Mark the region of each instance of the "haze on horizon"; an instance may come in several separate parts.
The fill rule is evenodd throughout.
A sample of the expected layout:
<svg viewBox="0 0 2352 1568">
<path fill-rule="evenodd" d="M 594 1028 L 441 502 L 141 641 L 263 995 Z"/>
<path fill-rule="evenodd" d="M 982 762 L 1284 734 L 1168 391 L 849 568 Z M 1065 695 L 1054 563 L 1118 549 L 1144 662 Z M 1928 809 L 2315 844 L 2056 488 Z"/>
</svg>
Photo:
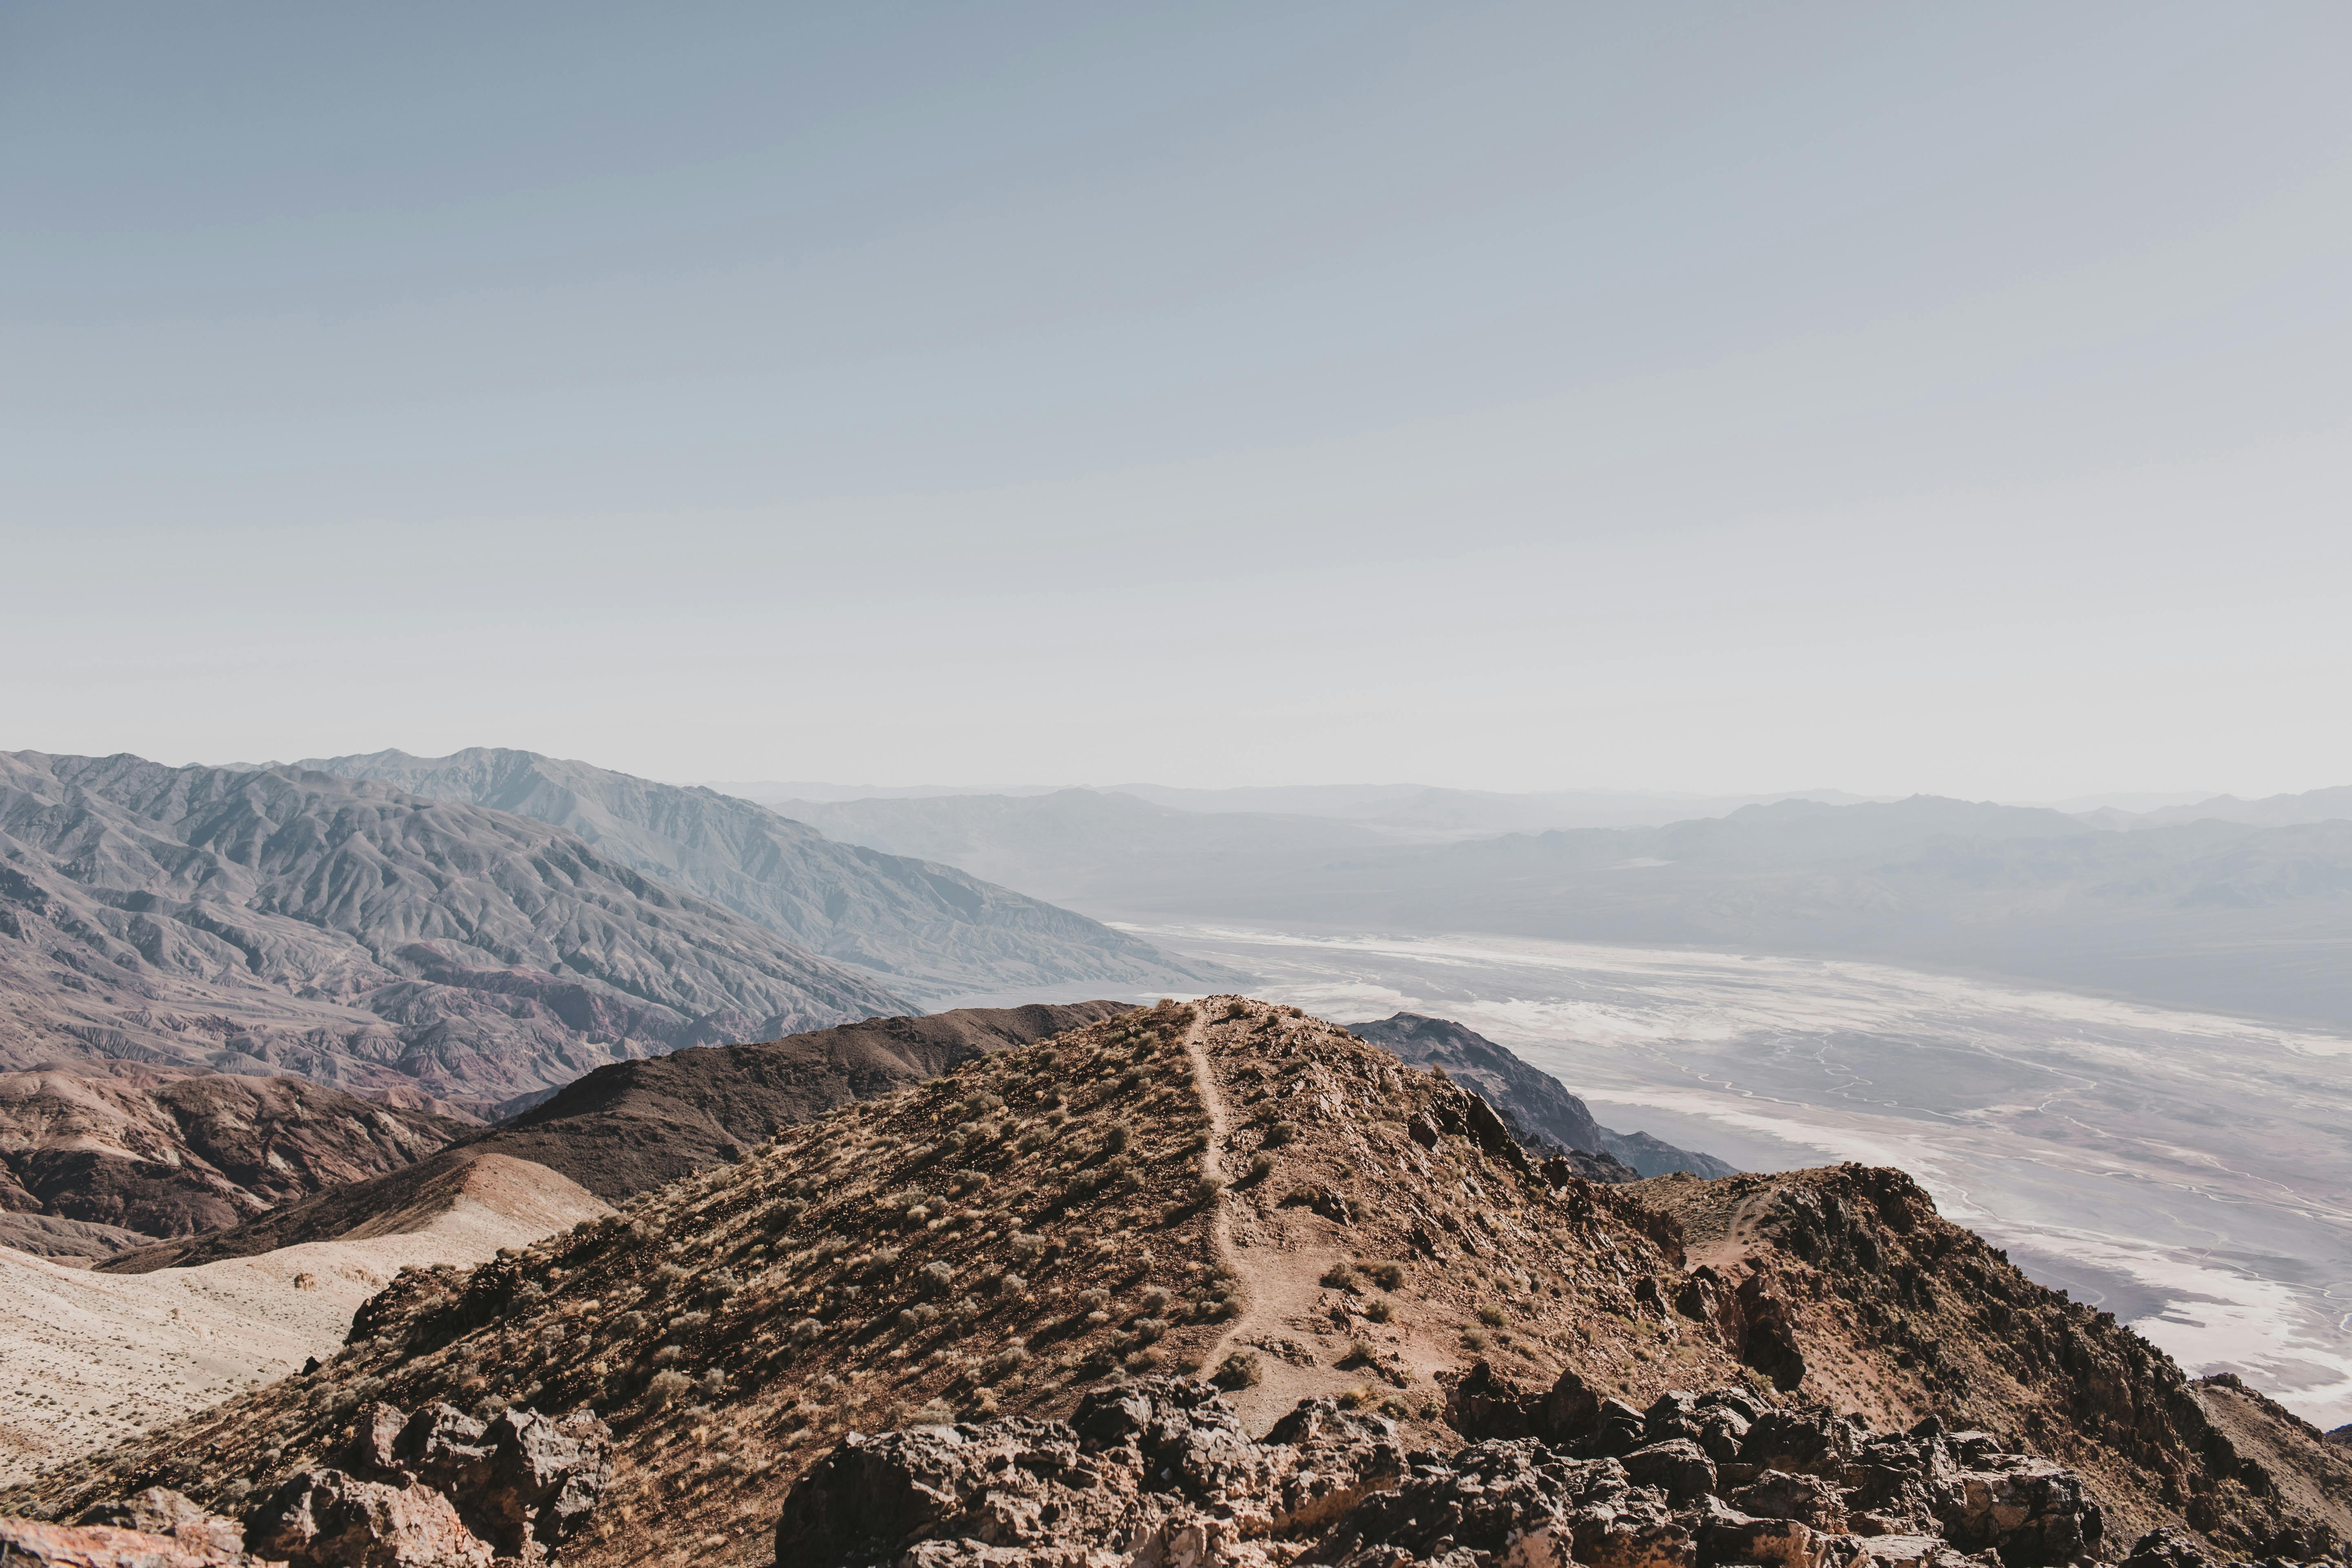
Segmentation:
<svg viewBox="0 0 2352 1568">
<path fill-rule="evenodd" d="M 2324 5 L 1721 8 L 932 7 L 8 8 L 0 33 L 0 551 L 10 582 L 5 745 L 196 761 L 516 745 L 667 779 L 1145 779 L 1193 787 L 1397 777 L 1490 790 L 1790 788 L 2053 802 L 2112 791 L 2269 795 L 2352 783 L 2352 734 L 2331 721 L 2352 674 L 2352 128 L 2339 84 L 2352 11 Z"/>
</svg>

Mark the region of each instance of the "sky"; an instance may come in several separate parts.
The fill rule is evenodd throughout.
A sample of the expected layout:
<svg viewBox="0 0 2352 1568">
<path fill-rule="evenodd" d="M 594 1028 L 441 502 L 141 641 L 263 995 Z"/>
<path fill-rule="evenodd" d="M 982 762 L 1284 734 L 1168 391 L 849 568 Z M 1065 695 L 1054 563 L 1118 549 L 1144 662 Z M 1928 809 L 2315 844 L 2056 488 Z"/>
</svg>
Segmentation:
<svg viewBox="0 0 2352 1568">
<path fill-rule="evenodd" d="M 0 6 L 0 746 L 212 761 L 518 745 L 663 778 L 1150 780 L 1201 786 L 1395 779 L 1490 789 L 1846 790 L 2043 800 L 2115 790 L 2277 792 L 2352 783 L 2352 116 L 2341 86 L 2352 8 L 2331 4 L 1404 5 L 1401 5 Z"/>
</svg>

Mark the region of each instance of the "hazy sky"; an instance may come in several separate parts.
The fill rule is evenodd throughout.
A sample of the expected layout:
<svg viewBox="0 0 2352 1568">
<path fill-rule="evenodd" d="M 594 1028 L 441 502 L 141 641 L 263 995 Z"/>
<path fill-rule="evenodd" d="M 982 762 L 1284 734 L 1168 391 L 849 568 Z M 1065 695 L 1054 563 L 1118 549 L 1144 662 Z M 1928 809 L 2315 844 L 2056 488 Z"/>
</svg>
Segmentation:
<svg viewBox="0 0 2352 1568">
<path fill-rule="evenodd" d="M 1195 784 L 1404 778 L 1480 787 L 1844 788 L 2039 798 L 2114 788 L 2291 790 L 2352 780 L 2352 5 L 0 5 L 0 744 L 210 761 L 502 742 L 673 778 L 1149 779 Z"/>
</svg>

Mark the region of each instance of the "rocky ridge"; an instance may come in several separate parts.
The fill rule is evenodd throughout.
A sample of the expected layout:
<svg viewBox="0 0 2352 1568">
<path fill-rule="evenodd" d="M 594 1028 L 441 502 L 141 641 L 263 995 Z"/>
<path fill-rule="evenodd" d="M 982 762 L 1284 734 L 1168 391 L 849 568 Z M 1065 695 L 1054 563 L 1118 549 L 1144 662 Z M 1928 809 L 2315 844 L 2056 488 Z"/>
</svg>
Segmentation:
<svg viewBox="0 0 2352 1568">
<path fill-rule="evenodd" d="M 1295 1011 L 1230 997 L 1129 1013 L 963 1064 L 935 1081 L 849 1107 L 482 1268 L 406 1270 L 364 1308 L 335 1359 L 0 1498 L 0 1504 L 61 1519 L 153 1485 L 174 1487 L 210 1509 L 244 1506 L 350 1454 L 364 1408 L 593 1411 L 612 1430 L 612 1483 L 562 1553 L 566 1563 L 1200 1563 L 1229 1538 L 1266 1558 L 1470 1567 L 1582 1561 L 1613 1568 L 1929 1563 L 1994 1551 L 2010 1567 L 2136 1551 L 2137 1568 L 2215 1557 L 2329 1558 L 2346 1534 L 2341 1460 L 2237 1389 L 2195 1383 L 2114 1321 L 2033 1286 L 1895 1173 L 1853 1168 L 1708 1182 L 1683 1175 L 1612 1187 L 1528 1156 L 1481 1098 Z M 829 1496 L 865 1496 L 864 1511 L 932 1508 L 943 1521 L 925 1541 L 847 1541 Z M 1221 1508 L 1259 1524 L 1186 1532 Z"/>
<path fill-rule="evenodd" d="M 1119 1003 L 1087 1002 L 870 1019 L 752 1045 L 698 1047 L 597 1069 L 510 1122 L 478 1131 L 408 1168 L 333 1187 L 218 1232 L 123 1253 L 101 1267 L 124 1273 L 183 1267 L 348 1236 L 373 1234 L 457 1171 L 488 1154 L 531 1162 L 614 1203 L 734 1160 L 781 1131 L 852 1100 L 876 1098 L 931 1078 L 972 1057 L 1024 1044 L 1125 1011 Z"/>
<path fill-rule="evenodd" d="M 1592 1180 L 1623 1181 L 1682 1171 L 1710 1178 L 1736 1173 L 1733 1166 L 1710 1155 L 1681 1150 L 1644 1133 L 1622 1134 L 1599 1124 L 1583 1101 L 1552 1076 L 1457 1022 L 1400 1012 L 1388 1018 L 1346 1026 L 1353 1034 L 1388 1049 L 1413 1066 L 1440 1068 L 1480 1094 L 1509 1121 L 1522 1142 L 1531 1147 L 1551 1145 L 1580 1159 L 1577 1173 Z"/>
</svg>

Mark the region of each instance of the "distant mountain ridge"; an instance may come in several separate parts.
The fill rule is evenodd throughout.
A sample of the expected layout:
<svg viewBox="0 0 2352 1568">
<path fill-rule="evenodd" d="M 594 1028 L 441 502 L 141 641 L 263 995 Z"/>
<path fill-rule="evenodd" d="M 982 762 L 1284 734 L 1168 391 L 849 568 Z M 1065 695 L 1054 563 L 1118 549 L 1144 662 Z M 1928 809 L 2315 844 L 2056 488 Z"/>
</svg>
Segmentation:
<svg viewBox="0 0 2352 1568">
<path fill-rule="evenodd" d="M 896 993 L 933 1004 L 984 994 L 1036 993 L 1076 986 L 1173 989 L 1226 978 L 1215 966 L 1178 960 L 1096 921 L 936 861 L 836 841 L 810 825 L 713 790 L 661 784 L 581 763 L 503 748 L 469 748 L 441 758 L 419 758 L 398 751 L 310 760 L 297 766 L 526 816 L 574 833 L 603 855 L 647 877 L 707 899 L 814 953 L 877 973 Z"/>
<path fill-rule="evenodd" d="M 717 1039 L 767 1037 L 912 1007 L 872 975 L 808 952 L 712 902 L 666 887 L 601 855 L 574 836 L 526 818 L 299 769 L 171 768 L 127 755 L 96 758 L 0 752 L 0 1068 L 131 1058 L 234 1073 L 298 1076 L 416 1105 L 444 1101 L 478 1117 L 612 1061 Z"/>
<path fill-rule="evenodd" d="M 1361 824 L 1261 815 L 1192 813 L 1089 794 L 858 802 L 811 809 L 828 832 L 897 847 L 919 842 L 935 857 L 1017 878 L 1090 912 L 1146 923 L 1234 922 L 1300 931 L 1480 934 L 1865 959 L 1969 970 L 2200 1009 L 2352 1026 L 2352 820 L 2331 818 L 2339 792 L 2318 791 L 2243 814 L 2324 818 L 2267 825 L 2222 820 L 2206 807 L 2184 808 L 2195 819 L 2119 829 L 2054 809 L 1927 797 L 1838 805 L 1793 799 L 1660 826 L 1517 833 L 1439 843 L 1367 842 Z"/>
<path fill-rule="evenodd" d="M 2114 811 L 2084 814 L 2085 818 L 2104 826 L 2128 828 L 2155 827 L 2210 820 L 2265 826 L 2302 825 L 2330 821 L 2352 820 L 2352 784 L 2248 800 L 2226 794 L 2192 804 L 2172 805 L 2138 813 Z"/>
</svg>

